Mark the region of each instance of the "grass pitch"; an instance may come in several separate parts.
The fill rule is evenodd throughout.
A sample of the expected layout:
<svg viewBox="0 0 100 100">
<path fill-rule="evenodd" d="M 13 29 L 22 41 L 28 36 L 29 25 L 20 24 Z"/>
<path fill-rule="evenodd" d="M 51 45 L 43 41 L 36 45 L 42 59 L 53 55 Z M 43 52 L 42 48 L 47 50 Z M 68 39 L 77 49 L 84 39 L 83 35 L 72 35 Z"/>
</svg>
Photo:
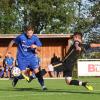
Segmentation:
<svg viewBox="0 0 100 100">
<path fill-rule="evenodd" d="M 0 100 L 99 100 L 100 98 L 100 77 L 96 77 L 94 78 L 81 78 L 81 80 L 89 81 L 93 86 L 94 87 L 94 91 L 89 91 L 83 87 L 77 86 L 70 86 L 66 85 L 64 79 L 45 79 L 45 83 L 48 89 L 48 90 L 44 92 L 41 88 L 38 82 L 36 81 L 38 80 L 34 80 L 30 83 L 28 83 L 24 80 L 20 80 L 15 88 L 13 88 L 11 84 L 12 82 L 12 80 L 0 80 Z"/>
</svg>

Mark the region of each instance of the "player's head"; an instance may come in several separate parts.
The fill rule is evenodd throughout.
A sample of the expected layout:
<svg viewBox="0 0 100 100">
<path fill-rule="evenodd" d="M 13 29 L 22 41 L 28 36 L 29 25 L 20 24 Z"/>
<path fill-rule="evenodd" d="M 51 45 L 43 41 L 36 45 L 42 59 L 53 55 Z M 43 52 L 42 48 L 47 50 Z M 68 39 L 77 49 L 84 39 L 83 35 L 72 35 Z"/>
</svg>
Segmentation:
<svg viewBox="0 0 100 100">
<path fill-rule="evenodd" d="M 28 27 L 27 25 L 25 29 L 27 37 L 30 38 L 31 38 L 34 32 L 34 28 L 30 25 L 28 25 Z"/>
<path fill-rule="evenodd" d="M 8 52 L 6 56 L 9 57 L 11 57 L 11 52 Z"/>
<path fill-rule="evenodd" d="M 81 32 L 75 32 L 73 36 L 73 39 L 76 40 L 82 40 L 82 36 L 83 36 Z"/>
</svg>

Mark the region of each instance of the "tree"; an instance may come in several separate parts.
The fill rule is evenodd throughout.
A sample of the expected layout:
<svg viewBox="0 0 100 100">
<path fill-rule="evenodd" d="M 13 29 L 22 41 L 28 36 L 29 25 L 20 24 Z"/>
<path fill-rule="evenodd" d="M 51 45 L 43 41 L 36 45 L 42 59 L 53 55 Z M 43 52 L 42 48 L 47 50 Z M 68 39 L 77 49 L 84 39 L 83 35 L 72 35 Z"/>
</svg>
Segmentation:
<svg viewBox="0 0 100 100">
<path fill-rule="evenodd" d="M 72 23 L 74 23 L 75 19 L 74 21 L 76 6 L 76 4 L 78 0 L 2 0 L 0 1 L 1 5 L 0 6 L 2 9 L 1 13 L 2 13 L 2 18 L 0 19 L 0 23 L 1 21 L 3 25 L 1 25 L 4 30 L 1 31 L 4 31 L 6 29 L 6 32 L 4 33 L 7 33 L 13 29 L 13 30 L 17 29 L 18 31 L 22 31 L 25 25 L 29 24 L 29 23 L 35 26 L 35 31 L 36 33 L 40 33 L 44 30 L 47 33 L 66 33 L 71 31 L 70 27 Z M 6 22 L 8 23 L 4 23 L 5 19 L 3 17 L 5 16 L 10 19 L 7 19 Z M 4 8 L 3 4 L 6 3 Z M 5 27 L 3 26 L 7 26 L 7 29 Z M 5 13 L 6 11 L 8 13 Z M 4 12 L 5 14 L 3 15 Z M 3 9 L 2 7 L 3 5 Z"/>
<path fill-rule="evenodd" d="M 35 26 L 36 32 L 37 33 L 39 33 L 43 31 L 43 30 L 47 33 L 57 33 L 68 32 L 69 27 L 74 20 L 75 7 L 74 3 L 78 1 L 76 0 L 22 0 L 18 1 L 18 5 L 19 5 L 24 8 L 23 11 L 23 15 L 24 25 L 28 24 L 29 23 L 33 24 Z"/>
<path fill-rule="evenodd" d="M 81 0 L 79 3 L 79 13 L 77 17 L 76 16 L 77 21 L 75 22 L 77 22 L 75 28 L 74 26 L 74 31 L 80 31 L 84 34 L 85 42 L 98 42 L 100 41 L 99 37 L 100 39 L 100 1 L 98 0 L 88 0 L 88 1 L 86 0 L 86 2 L 83 0 Z"/>
<path fill-rule="evenodd" d="M 16 15 L 15 11 L 14 6 L 12 3 L 12 0 L 0 0 L 0 10 L 1 8 L 0 13 L 0 33 L 14 33 L 12 32 L 16 31 L 14 27 L 14 25 L 16 21 Z"/>
<path fill-rule="evenodd" d="M 93 20 L 87 29 L 87 30 L 85 31 L 90 33 L 88 36 L 88 41 L 93 42 L 98 42 L 96 43 L 100 42 L 100 1 L 98 0 L 88 0 L 93 3 L 93 7 L 92 5 L 90 10 L 91 18 L 93 18 Z"/>
</svg>

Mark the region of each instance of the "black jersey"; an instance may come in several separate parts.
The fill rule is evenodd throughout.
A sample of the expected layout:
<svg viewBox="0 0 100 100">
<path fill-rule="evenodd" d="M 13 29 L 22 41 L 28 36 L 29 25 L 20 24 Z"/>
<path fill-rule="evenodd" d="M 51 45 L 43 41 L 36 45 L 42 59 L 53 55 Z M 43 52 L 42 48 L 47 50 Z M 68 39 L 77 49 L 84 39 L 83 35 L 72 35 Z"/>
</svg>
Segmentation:
<svg viewBox="0 0 100 100">
<path fill-rule="evenodd" d="M 82 44 L 80 42 L 76 41 L 74 41 L 67 53 L 63 60 L 61 61 L 63 62 L 65 62 L 68 61 L 66 62 L 70 61 L 68 62 L 75 61 L 80 57 L 80 56 L 83 50 Z M 80 48 L 81 46 L 82 51 L 80 51 L 76 50 L 76 47 L 77 43 Z"/>
</svg>

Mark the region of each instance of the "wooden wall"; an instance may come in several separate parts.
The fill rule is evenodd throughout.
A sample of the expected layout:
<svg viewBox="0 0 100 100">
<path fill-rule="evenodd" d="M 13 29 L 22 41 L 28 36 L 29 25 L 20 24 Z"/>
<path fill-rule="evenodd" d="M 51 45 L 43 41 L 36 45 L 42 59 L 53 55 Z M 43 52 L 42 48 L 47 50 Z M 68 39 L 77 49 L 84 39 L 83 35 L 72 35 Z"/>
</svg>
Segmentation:
<svg viewBox="0 0 100 100">
<path fill-rule="evenodd" d="M 42 38 L 40 39 L 42 42 L 43 46 L 41 47 L 41 51 L 40 55 L 41 59 L 41 64 L 42 68 L 46 68 L 48 64 L 49 64 L 51 59 L 53 55 L 54 54 L 61 58 L 65 55 L 66 48 L 67 44 L 67 39 L 65 38 Z M 0 53 L 3 54 L 4 54 L 5 51 L 9 43 L 12 39 L 10 38 L 11 39 L 7 38 L 6 39 L 2 38 L 4 39 L 0 39 Z M 16 60 L 16 50 L 17 52 L 16 46 L 13 46 L 12 50 L 11 48 L 12 55 Z"/>
<path fill-rule="evenodd" d="M 43 44 L 42 48 L 41 49 L 41 54 L 40 54 L 42 62 L 41 61 L 42 67 L 48 66 L 46 65 L 50 64 L 51 58 L 52 58 L 54 54 L 58 57 L 60 57 L 62 60 L 62 57 L 64 57 L 66 49 L 67 41 L 67 39 L 62 39 L 58 38 L 54 39 L 56 38 L 52 38 L 48 39 L 45 39 L 41 40 Z"/>
</svg>

